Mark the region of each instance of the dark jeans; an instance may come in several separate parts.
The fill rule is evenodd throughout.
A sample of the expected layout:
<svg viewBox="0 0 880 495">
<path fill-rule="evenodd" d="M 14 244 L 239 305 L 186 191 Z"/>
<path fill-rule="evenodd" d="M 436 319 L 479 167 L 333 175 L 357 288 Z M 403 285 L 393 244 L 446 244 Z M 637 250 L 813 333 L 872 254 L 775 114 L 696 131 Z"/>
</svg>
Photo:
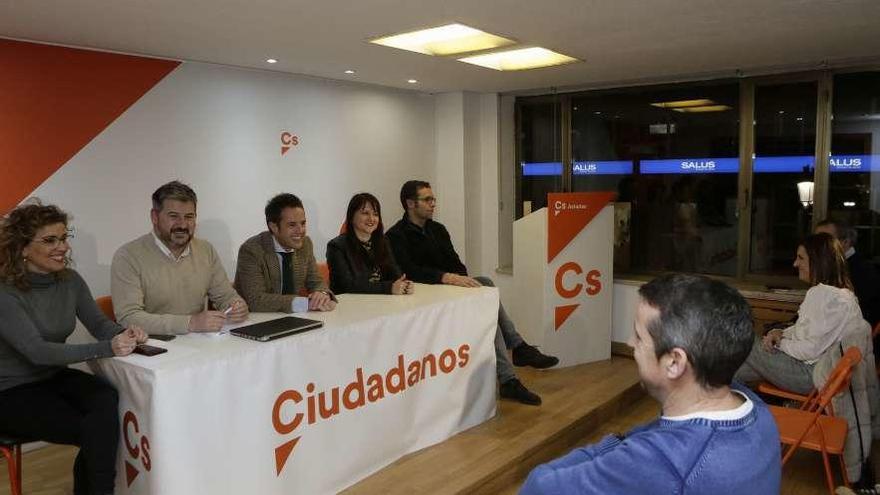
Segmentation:
<svg viewBox="0 0 880 495">
<path fill-rule="evenodd" d="M 0 392 L 0 429 L 11 435 L 19 435 L 46 442 L 79 446 L 80 450 L 74 463 L 74 491 L 75 495 L 96 494 L 112 494 L 114 490 L 116 457 L 119 440 L 118 395 L 114 387 L 101 378 L 73 369 L 63 369 L 50 379 L 14 387 Z"/>
<path fill-rule="evenodd" d="M 513 349 L 525 342 L 517 331 L 513 322 L 507 314 L 503 306 L 499 306 L 498 321 L 495 338 L 496 368 L 496 374 L 499 383 L 504 383 L 516 377 L 513 365 L 507 354 L 507 349 Z M 474 278 L 484 286 L 495 287 L 494 282 L 487 277 L 479 276 Z"/>
</svg>

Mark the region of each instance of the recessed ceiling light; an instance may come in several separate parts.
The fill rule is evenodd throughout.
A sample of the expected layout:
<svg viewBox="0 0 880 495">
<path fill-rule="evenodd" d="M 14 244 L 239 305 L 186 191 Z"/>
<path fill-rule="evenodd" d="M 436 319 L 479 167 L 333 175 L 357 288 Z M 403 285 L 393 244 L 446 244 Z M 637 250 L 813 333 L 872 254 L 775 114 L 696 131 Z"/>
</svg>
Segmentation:
<svg viewBox="0 0 880 495">
<path fill-rule="evenodd" d="M 462 62 L 502 71 L 524 70 L 572 63 L 580 60 L 540 47 L 533 47 L 520 49 L 501 51 L 457 59 Z"/>
<path fill-rule="evenodd" d="M 355 71 L 350 69 L 348 70 L 344 70 L 345 74 L 354 74 L 357 72 Z"/>
<path fill-rule="evenodd" d="M 276 59 L 270 58 L 265 61 L 270 64 L 274 64 L 278 62 Z"/>
<path fill-rule="evenodd" d="M 411 84 L 415 84 L 418 83 L 418 80 L 414 79 L 409 79 L 407 82 Z"/>
<path fill-rule="evenodd" d="M 369 41 L 372 43 L 415 52 L 430 55 L 440 56 L 458 54 L 490 49 L 514 44 L 515 41 L 495 35 L 461 24 L 449 24 L 442 26 L 378 38 Z"/>
<path fill-rule="evenodd" d="M 661 108 L 677 108 L 694 107 L 712 105 L 716 102 L 709 99 L 693 99 L 691 100 L 682 100 L 652 103 L 649 105 Z"/>
<path fill-rule="evenodd" d="M 732 107 L 725 105 L 704 105 L 706 106 L 701 106 L 678 108 L 673 108 L 672 110 L 677 112 L 686 113 L 694 113 L 717 112 L 731 110 Z"/>
</svg>

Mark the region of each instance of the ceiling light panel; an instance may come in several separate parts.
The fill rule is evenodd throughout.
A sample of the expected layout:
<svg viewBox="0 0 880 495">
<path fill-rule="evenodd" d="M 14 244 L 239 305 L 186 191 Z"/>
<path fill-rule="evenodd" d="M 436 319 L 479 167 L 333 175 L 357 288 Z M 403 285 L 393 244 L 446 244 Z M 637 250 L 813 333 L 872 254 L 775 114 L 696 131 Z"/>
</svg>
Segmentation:
<svg viewBox="0 0 880 495">
<path fill-rule="evenodd" d="M 725 105 L 707 105 L 705 106 L 700 106 L 680 108 L 673 108 L 673 111 L 684 113 L 694 113 L 717 112 L 731 110 L 732 107 Z"/>
<path fill-rule="evenodd" d="M 461 24 L 450 24 L 442 26 L 375 39 L 370 41 L 372 43 L 429 55 L 441 56 L 458 54 L 486 50 L 510 45 L 515 43 L 515 41 L 495 35 Z"/>
<path fill-rule="evenodd" d="M 691 100 L 684 100 L 663 102 L 651 103 L 651 106 L 662 108 L 680 108 L 693 107 L 706 106 L 715 104 L 714 100 L 706 99 L 695 99 Z"/>
<path fill-rule="evenodd" d="M 459 61 L 501 71 L 511 71 L 532 69 L 578 62 L 578 59 L 539 47 L 527 48 L 503 51 L 484 54 L 458 59 Z"/>
</svg>

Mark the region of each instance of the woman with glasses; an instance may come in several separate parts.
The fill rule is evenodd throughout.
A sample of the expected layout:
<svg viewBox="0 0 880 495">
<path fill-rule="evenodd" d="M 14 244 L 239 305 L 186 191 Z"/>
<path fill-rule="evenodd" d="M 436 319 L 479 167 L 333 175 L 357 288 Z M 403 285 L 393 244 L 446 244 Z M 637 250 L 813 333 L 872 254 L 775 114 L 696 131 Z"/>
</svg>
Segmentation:
<svg viewBox="0 0 880 495">
<path fill-rule="evenodd" d="M 17 207 L 0 221 L 0 406 L 0 430 L 6 434 L 54 443 L 76 445 L 80 447 L 74 466 L 74 494 L 113 494 L 119 430 L 116 390 L 101 378 L 67 367 L 67 365 L 92 359 L 129 355 L 138 343 L 147 341 L 147 335 L 139 328 L 124 329 L 106 317 L 97 306 L 86 284 L 77 272 L 69 268 L 69 246 L 68 215 L 55 206 L 33 203 Z M 65 342 L 75 329 L 78 319 L 97 341 L 92 343 L 72 344 Z"/>
<path fill-rule="evenodd" d="M 794 267 L 798 269 L 799 279 L 811 285 L 799 309 L 796 323 L 786 328 L 770 330 L 761 340 L 756 340 L 750 355 L 737 372 L 735 379 L 745 382 L 767 381 L 783 389 L 802 394 L 809 394 L 814 386 L 812 375 L 814 366 L 824 352 L 846 335 L 855 335 L 859 332 L 870 333 L 870 327 L 863 317 L 848 274 L 846 263 L 840 243 L 826 232 L 807 236 L 797 249 Z"/>
<path fill-rule="evenodd" d="M 376 197 L 368 193 L 358 193 L 350 201 L 347 210 L 344 233 L 335 238 L 328 243 L 326 257 L 330 273 L 331 291 L 337 294 L 350 293 L 413 294 L 414 284 L 403 275 L 397 265 L 385 236 L 381 218 L 380 204 Z"/>
</svg>

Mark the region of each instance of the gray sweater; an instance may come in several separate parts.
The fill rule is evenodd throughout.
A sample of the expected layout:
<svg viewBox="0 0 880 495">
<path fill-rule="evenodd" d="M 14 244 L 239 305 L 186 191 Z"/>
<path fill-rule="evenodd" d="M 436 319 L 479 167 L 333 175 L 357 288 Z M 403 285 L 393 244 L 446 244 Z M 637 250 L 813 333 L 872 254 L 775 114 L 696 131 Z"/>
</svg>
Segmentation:
<svg viewBox="0 0 880 495">
<path fill-rule="evenodd" d="M 48 379 L 66 365 L 91 359 L 113 356 L 110 340 L 123 329 L 105 316 L 97 306 L 85 282 L 77 272 L 68 269 L 59 276 L 29 273 L 27 277 L 32 289 L 24 291 L 0 282 L 0 391 L 23 384 Z M 77 317 L 98 341 L 94 343 L 70 344 L 64 343 L 75 329 Z"/>
</svg>

